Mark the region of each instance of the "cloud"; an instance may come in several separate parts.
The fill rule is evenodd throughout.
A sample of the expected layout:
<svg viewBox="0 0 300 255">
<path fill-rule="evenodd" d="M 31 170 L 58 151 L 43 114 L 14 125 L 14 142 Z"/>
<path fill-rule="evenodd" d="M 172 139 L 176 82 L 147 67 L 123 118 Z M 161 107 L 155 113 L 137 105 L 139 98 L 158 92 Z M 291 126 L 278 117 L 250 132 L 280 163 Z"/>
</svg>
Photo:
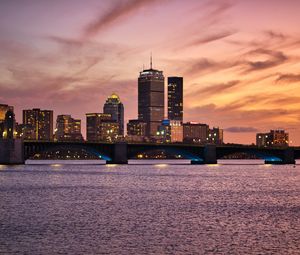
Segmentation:
<svg viewBox="0 0 300 255">
<path fill-rule="evenodd" d="M 232 80 L 234 81 L 225 82 L 227 83 L 216 84 L 208 87 L 202 88 L 199 90 L 191 92 L 188 96 L 194 96 L 192 95 L 200 96 L 198 95 L 203 96 L 203 95 L 208 96 L 221 93 L 233 88 L 234 87 L 241 83 L 240 82 L 239 80 Z"/>
<path fill-rule="evenodd" d="M 267 37 L 271 39 L 274 39 L 282 41 L 286 40 L 289 37 L 285 35 L 280 32 L 277 32 L 272 30 L 268 30 L 264 32 Z"/>
<path fill-rule="evenodd" d="M 291 74 L 280 74 L 276 80 L 277 83 L 295 83 L 300 82 L 300 74 L 293 74 L 289 73 Z"/>
<path fill-rule="evenodd" d="M 260 48 L 253 51 L 249 52 L 249 55 L 258 56 L 266 55 L 269 59 L 262 61 L 246 61 L 246 63 L 248 67 L 246 71 L 247 72 L 249 72 L 261 70 L 274 67 L 279 65 L 282 64 L 288 60 L 288 57 L 284 55 L 281 51 L 275 51 L 271 50 L 263 49 Z"/>
<path fill-rule="evenodd" d="M 61 45 L 68 47 L 80 47 L 84 45 L 84 41 L 79 39 L 67 38 L 59 36 L 55 36 L 51 35 L 52 36 L 47 36 L 45 37 Z"/>
<path fill-rule="evenodd" d="M 114 2 L 114 4 L 106 13 L 102 14 L 96 18 L 93 22 L 89 23 L 84 29 L 83 34 L 84 37 L 89 37 L 94 35 L 110 26 L 119 21 L 123 20 L 128 17 L 135 12 L 140 10 L 143 7 L 147 7 L 145 6 L 156 4 L 157 2 L 161 3 L 161 1 L 155 0 L 130 0 L 125 2 L 123 1 L 118 1 Z"/>
<path fill-rule="evenodd" d="M 195 46 L 212 42 L 223 39 L 224 38 L 228 37 L 234 34 L 235 34 L 235 32 L 229 31 L 225 31 L 217 33 L 208 35 L 194 40 L 190 42 L 183 46 L 184 47 L 186 47 Z"/>
<path fill-rule="evenodd" d="M 223 130 L 225 130 L 225 131 L 233 133 L 242 133 L 255 132 L 259 132 L 259 130 L 253 127 L 230 127 Z"/>
</svg>

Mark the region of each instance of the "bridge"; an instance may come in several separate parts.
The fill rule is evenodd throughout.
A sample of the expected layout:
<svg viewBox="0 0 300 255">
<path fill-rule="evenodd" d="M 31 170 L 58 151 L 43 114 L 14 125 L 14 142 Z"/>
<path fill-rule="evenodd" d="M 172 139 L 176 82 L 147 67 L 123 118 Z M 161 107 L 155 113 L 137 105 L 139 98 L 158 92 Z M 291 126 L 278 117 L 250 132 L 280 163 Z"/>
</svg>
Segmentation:
<svg viewBox="0 0 300 255">
<path fill-rule="evenodd" d="M 145 154 L 158 152 L 163 154 L 170 158 L 178 158 L 191 160 L 191 164 L 216 164 L 217 160 L 238 153 L 253 155 L 258 158 L 265 160 L 265 163 L 272 164 L 295 164 L 295 160 L 300 158 L 300 147 L 276 148 L 263 148 L 255 146 L 241 145 L 229 144 L 231 145 L 212 145 L 182 144 L 161 144 L 139 143 L 121 143 L 75 142 L 55 142 L 33 141 L 11 140 L 0 140 L 0 164 L 20 164 L 24 163 L 26 159 L 34 158 L 38 154 L 63 150 L 84 151 L 88 154 L 92 155 L 96 158 L 103 159 L 109 164 L 127 164 L 129 159 L 136 159 Z"/>
</svg>

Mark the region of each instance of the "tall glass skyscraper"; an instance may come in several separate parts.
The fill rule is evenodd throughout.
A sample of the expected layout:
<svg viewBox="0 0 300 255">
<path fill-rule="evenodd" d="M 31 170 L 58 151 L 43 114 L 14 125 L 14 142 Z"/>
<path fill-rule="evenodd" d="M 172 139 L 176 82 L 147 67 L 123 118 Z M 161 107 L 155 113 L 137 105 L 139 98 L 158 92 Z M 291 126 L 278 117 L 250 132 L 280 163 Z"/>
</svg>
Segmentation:
<svg viewBox="0 0 300 255">
<path fill-rule="evenodd" d="M 158 70 L 152 69 L 152 61 L 151 59 L 150 69 L 143 70 L 140 74 L 138 81 L 138 119 L 146 123 L 147 123 L 146 132 L 146 136 L 150 137 L 156 135 L 159 126 L 164 118 L 164 79 L 163 72 Z"/>
<path fill-rule="evenodd" d="M 103 112 L 106 114 L 111 114 L 111 119 L 119 124 L 119 135 L 124 136 L 124 108 L 123 104 L 120 100 L 119 96 L 117 94 L 113 93 L 110 97 L 108 97 L 105 103 L 103 108 Z"/>
<path fill-rule="evenodd" d="M 182 124 L 183 120 L 183 77 L 168 77 L 168 119 L 173 120 L 181 121 Z"/>
</svg>

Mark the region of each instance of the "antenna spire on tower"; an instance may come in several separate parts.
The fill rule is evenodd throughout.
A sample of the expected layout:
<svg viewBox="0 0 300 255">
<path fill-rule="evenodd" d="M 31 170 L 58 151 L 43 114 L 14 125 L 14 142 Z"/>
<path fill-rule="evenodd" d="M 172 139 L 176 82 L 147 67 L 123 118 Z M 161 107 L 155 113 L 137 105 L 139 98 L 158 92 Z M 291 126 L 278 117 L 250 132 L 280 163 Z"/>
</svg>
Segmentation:
<svg viewBox="0 0 300 255">
<path fill-rule="evenodd" d="M 150 69 L 152 69 L 152 53 L 151 51 L 150 58 Z"/>
</svg>

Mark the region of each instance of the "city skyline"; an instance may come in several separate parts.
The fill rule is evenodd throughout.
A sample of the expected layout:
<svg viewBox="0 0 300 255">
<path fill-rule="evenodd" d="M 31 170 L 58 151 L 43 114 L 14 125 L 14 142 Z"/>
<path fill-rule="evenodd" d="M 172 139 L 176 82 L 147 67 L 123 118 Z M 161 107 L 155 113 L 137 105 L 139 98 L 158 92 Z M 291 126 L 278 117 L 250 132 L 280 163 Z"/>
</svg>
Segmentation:
<svg viewBox="0 0 300 255">
<path fill-rule="evenodd" d="M 300 145 L 300 133 L 299 90 L 297 86 L 299 82 L 299 35 L 296 25 L 300 3 L 294 0 L 284 1 L 272 1 L 272 11 L 268 3 L 239 1 L 189 1 L 188 6 L 179 1 L 88 1 L 88 3 L 63 1 L 58 4 L 27 0 L 25 4 L 8 1 L 1 1 L 1 53 L 3 57 L 0 67 L 0 103 L 14 105 L 17 121 L 21 123 L 21 110 L 28 108 L 54 109 L 54 120 L 58 114 L 69 114 L 82 120 L 83 134 L 85 134 L 85 112 L 100 112 L 107 96 L 114 92 L 120 95 L 125 106 L 125 123 L 137 117 L 137 76 L 143 65 L 148 63 L 150 52 L 154 54 L 154 68 L 164 71 L 165 77 L 174 76 L 184 76 L 185 90 L 184 121 L 197 121 L 224 128 L 225 132 L 225 142 L 246 143 L 255 143 L 255 133 L 282 128 L 289 132 L 294 145 Z M 183 18 L 177 28 L 173 24 L 179 16 Z M 172 14 L 164 18 L 166 10 Z M 62 11 L 68 11 L 70 15 L 62 15 Z M 146 26 L 147 33 L 140 37 Z M 33 11 L 37 14 L 35 18 L 30 15 Z M 174 31 L 178 31 L 178 36 L 174 36 Z"/>
</svg>

